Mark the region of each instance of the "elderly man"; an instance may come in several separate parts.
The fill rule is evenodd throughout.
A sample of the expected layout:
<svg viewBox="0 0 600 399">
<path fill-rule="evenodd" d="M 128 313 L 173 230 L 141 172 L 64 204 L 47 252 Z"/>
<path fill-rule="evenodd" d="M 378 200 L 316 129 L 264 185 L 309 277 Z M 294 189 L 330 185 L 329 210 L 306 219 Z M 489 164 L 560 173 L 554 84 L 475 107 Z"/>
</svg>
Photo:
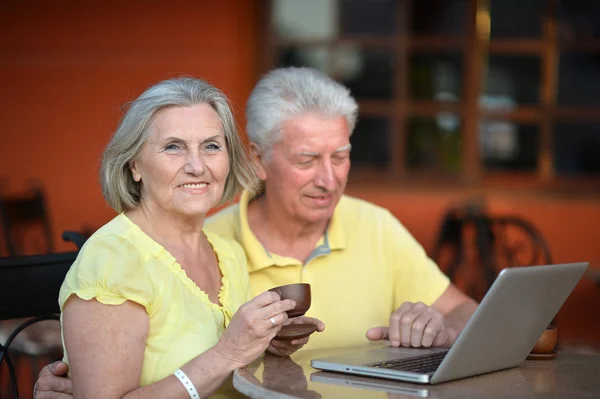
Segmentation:
<svg viewBox="0 0 600 399">
<path fill-rule="evenodd" d="M 452 284 L 399 221 L 386 210 L 364 201 L 344 195 L 350 164 L 350 138 L 355 124 L 358 108 L 348 89 L 317 71 L 306 68 L 285 68 L 274 70 L 262 78 L 253 90 L 247 105 L 247 130 L 250 140 L 252 158 L 258 175 L 264 183 L 264 191 L 253 199 L 245 192 L 238 203 L 219 212 L 206 221 L 205 228 L 238 241 L 246 251 L 252 291 L 255 295 L 275 286 L 299 282 L 311 283 L 313 301 L 308 315 L 317 317 L 326 324 L 326 332 L 312 335 L 305 347 L 310 348 L 361 345 L 370 341 L 389 340 L 392 346 L 421 347 L 451 346 L 478 305 Z M 66 372 L 66 364 L 56 363 L 41 372 L 38 384 L 39 393 L 49 391 L 70 392 L 69 380 L 52 377 Z M 272 341 L 282 354 L 287 354 L 290 344 L 282 341 Z M 305 344 L 306 339 L 291 342 L 296 347 Z"/>
<path fill-rule="evenodd" d="M 476 307 L 476 303 L 457 289 L 428 257 L 423 249 L 399 222 L 386 210 L 369 203 L 344 195 L 350 164 L 350 139 L 356 120 L 357 106 L 348 89 L 315 70 L 304 68 L 284 68 L 272 71 L 260 80 L 251 94 L 247 108 L 247 130 L 251 145 L 251 153 L 258 175 L 264 182 L 264 192 L 253 199 L 245 192 L 238 203 L 207 219 L 206 227 L 212 231 L 237 240 L 246 251 L 252 289 L 255 295 L 277 285 L 302 282 L 311 283 L 313 299 L 309 313 L 326 323 L 326 333 L 313 335 L 306 348 L 359 345 L 368 340 L 389 339 L 392 346 L 450 346 Z"/>
</svg>

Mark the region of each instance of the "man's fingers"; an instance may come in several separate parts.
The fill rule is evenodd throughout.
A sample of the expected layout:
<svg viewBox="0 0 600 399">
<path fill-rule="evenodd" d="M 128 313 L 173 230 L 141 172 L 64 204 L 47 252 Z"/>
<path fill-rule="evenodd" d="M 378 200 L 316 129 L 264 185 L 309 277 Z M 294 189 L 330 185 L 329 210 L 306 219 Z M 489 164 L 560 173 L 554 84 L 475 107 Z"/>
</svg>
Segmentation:
<svg viewBox="0 0 600 399">
<path fill-rule="evenodd" d="M 63 397 L 70 397 L 73 392 L 72 387 L 72 381 L 64 376 L 68 370 L 68 365 L 62 361 L 58 361 L 46 366 L 40 371 L 38 379 L 35 385 L 35 398 L 61 398 L 60 394 L 67 394 Z"/>
<path fill-rule="evenodd" d="M 403 314 L 400 319 L 399 326 L 400 324 L 399 339 L 399 345 L 406 347 L 411 347 L 411 335 L 414 321 L 416 320 L 419 315 L 412 311 L 408 311 Z"/>
<path fill-rule="evenodd" d="M 67 394 L 59 393 L 51 391 L 41 391 L 38 389 L 35 394 L 34 399 L 73 399 L 73 397 L 71 394 Z"/>
<path fill-rule="evenodd" d="M 65 375 L 68 371 L 68 366 L 65 362 L 61 361 L 57 361 L 47 366 L 49 367 L 44 369 L 48 369 L 53 375 L 57 376 L 61 376 Z M 40 376 L 42 376 L 43 369 L 40 373 Z"/>
<path fill-rule="evenodd" d="M 389 339 L 389 331 L 388 327 L 386 327 L 380 326 L 382 327 L 377 327 L 369 329 L 366 333 L 366 336 L 369 340 L 374 341 L 385 340 Z"/>
<path fill-rule="evenodd" d="M 401 324 L 405 314 L 410 313 L 411 309 L 413 308 L 414 304 L 410 302 L 405 302 L 391 315 L 389 323 L 389 339 L 392 346 L 397 347 L 402 343 L 401 330 L 402 332 L 402 326 Z M 409 346 L 409 336 L 406 341 Z"/>
<path fill-rule="evenodd" d="M 432 343 L 432 346 L 439 347 L 444 347 L 448 345 L 448 343 L 449 335 L 447 329 L 443 328 L 436 336 Z"/>
<path fill-rule="evenodd" d="M 317 331 L 321 332 L 325 330 L 325 325 L 323 322 L 316 318 L 304 316 L 300 316 L 292 319 L 289 319 L 289 324 L 307 324 L 316 325 L 317 327 Z"/>
<path fill-rule="evenodd" d="M 412 324 L 410 334 L 410 345 L 415 348 L 419 347 L 426 346 L 422 344 L 424 340 L 424 333 L 428 327 L 430 332 L 431 329 L 429 325 L 432 316 L 430 312 L 425 312 L 416 318 Z M 433 336 L 431 340 L 433 342 Z"/>
<path fill-rule="evenodd" d="M 303 346 L 309 341 L 309 337 L 299 339 L 290 341 L 291 346 L 294 347 L 298 347 L 298 349 Z"/>
<path fill-rule="evenodd" d="M 434 346 L 440 346 L 436 344 L 437 337 L 444 329 L 444 322 L 442 316 L 438 314 L 431 318 L 428 324 L 424 330 L 423 336 L 422 340 L 423 346 L 427 347 Z"/>
</svg>

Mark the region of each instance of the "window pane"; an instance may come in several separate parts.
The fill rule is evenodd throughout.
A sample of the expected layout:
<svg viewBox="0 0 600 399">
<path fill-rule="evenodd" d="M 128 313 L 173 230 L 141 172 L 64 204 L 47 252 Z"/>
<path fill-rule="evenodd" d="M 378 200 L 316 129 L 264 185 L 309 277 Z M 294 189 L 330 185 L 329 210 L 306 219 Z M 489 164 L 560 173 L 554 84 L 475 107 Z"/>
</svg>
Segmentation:
<svg viewBox="0 0 600 399">
<path fill-rule="evenodd" d="M 558 102 L 560 105 L 583 106 L 600 106 L 600 72 L 600 54 L 562 54 L 560 58 L 558 82 Z"/>
<path fill-rule="evenodd" d="M 317 69 L 346 85 L 351 91 L 353 96 L 358 99 L 391 99 L 394 92 L 394 77 L 395 69 L 394 54 L 391 50 L 385 49 L 362 48 L 349 44 L 333 46 L 322 45 L 314 46 L 300 46 L 282 47 L 278 49 L 276 63 L 277 67 L 294 66 L 305 66 Z"/>
<path fill-rule="evenodd" d="M 483 106 L 487 108 L 495 108 L 500 104 L 504 107 L 513 107 L 519 104 L 530 105 L 539 103 L 539 90 L 541 75 L 541 63 L 539 57 L 535 56 L 495 55 L 490 55 L 488 62 L 488 69 L 486 79 L 486 84 L 484 94 L 481 99 Z"/>
<path fill-rule="evenodd" d="M 336 0 L 272 0 L 272 21 L 273 31 L 278 38 L 321 38 L 325 39 L 329 38 L 333 38 L 337 36 L 337 29 L 338 9 Z"/>
<path fill-rule="evenodd" d="M 510 121 L 484 121 L 480 126 L 480 147 L 481 161 L 486 168 L 492 170 L 517 171 L 532 171 L 536 169 L 539 143 L 539 130 L 537 125 L 521 124 Z"/>
<path fill-rule="evenodd" d="M 334 62 L 332 66 L 330 75 L 338 79 L 351 90 L 353 96 L 358 99 L 391 99 L 394 94 L 394 81 L 395 67 L 394 54 L 391 50 L 385 49 L 362 49 L 354 48 L 354 52 L 337 47 L 337 52 L 338 56 L 334 58 Z"/>
<path fill-rule="evenodd" d="M 295 66 L 299 67 L 304 66 L 314 68 L 325 73 L 329 73 L 329 66 L 331 63 L 331 57 L 329 48 L 326 46 L 302 46 L 300 47 L 282 47 L 277 50 L 276 59 L 276 67 L 282 67 Z"/>
<path fill-rule="evenodd" d="M 396 21 L 397 9 L 398 2 L 394 0 L 340 0 L 340 6 L 341 28 L 342 34 L 351 35 L 393 35 L 397 32 Z"/>
<path fill-rule="evenodd" d="M 466 31 L 468 10 L 468 0 L 420 0 L 412 2 L 412 32 L 416 35 L 426 36 L 429 35 L 450 35 L 457 36 L 464 35 Z"/>
<path fill-rule="evenodd" d="M 490 7 L 491 29 L 490 35 L 492 39 L 499 38 L 540 38 L 542 35 L 542 20 L 544 13 L 546 0 L 490 0 Z"/>
<path fill-rule="evenodd" d="M 557 15 L 558 23 L 558 32 L 559 36 L 562 40 L 575 42 L 592 38 L 600 38 L 600 2 L 596 0 L 581 1 L 567 0 L 563 0 L 559 2 Z"/>
<path fill-rule="evenodd" d="M 455 115 L 447 113 L 441 113 L 437 117 L 429 118 L 419 118 L 413 117 L 408 119 L 407 128 L 408 135 L 406 161 L 409 169 L 423 170 L 443 172 L 456 172 L 460 170 L 461 123 L 459 118 Z"/>
<path fill-rule="evenodd" d="M 457 53 L 451 54 L 417 54 L 412 55 L 410 62 L 410 95 L 412 99 L 421 100 L 455 101 L 461 98 L 462 94 L 462 55 Z"/>
<path fill-rule="evenodd" d="M 571 123 L 561 122 L 556 124 L 554 139 L 554 152 L 556 172 L 560 174 L 600 174 L 600 123 Z"/>
<path fill-rule="evenodd" d="M 351 160 L 353 165 L 367 164 L 370 165 L 385 166 L 389 164 L 391 143 L 390 139 L 391 131 L 391 123 L 389 119 L 385 118 L 379 118 L 365 117 L 359 119 L 351 139 L 352 148 L 351 153 Z"/>
</svg>

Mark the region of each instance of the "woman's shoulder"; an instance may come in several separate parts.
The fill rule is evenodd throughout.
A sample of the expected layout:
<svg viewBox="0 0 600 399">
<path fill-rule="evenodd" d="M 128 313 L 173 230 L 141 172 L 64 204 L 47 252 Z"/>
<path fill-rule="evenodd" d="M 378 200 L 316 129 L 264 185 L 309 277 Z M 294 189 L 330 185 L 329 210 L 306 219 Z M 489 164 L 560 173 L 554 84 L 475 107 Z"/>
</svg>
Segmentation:
<svg viewBox="0 0 600 399">
<path fill-rule="evenodd" d="M 122 213 L 115 217 L 92 234 L 83 246 L 82 251 L 93 251 L 98 250 L 111 253 L 117 252 L 123 254 L 124 251 L 132 255 L 155 252 L 159 250 L 156 244 L 149 239 L 137 226 Z"/>
</svg>

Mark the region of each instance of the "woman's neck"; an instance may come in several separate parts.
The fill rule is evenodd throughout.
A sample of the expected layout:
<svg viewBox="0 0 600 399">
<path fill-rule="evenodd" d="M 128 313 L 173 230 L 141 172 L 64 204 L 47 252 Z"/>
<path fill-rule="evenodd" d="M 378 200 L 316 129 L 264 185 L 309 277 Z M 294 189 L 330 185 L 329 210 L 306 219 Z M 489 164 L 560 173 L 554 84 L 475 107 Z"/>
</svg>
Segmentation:
<svg viewBox="0 0 600 399">
<path fill-rule="evenodd" d="M 205 215 L 201 215 L 197 217 L 191 217 L 186 215 L 172 214 L 152 205 L 142 203 L 139 207 L 125 212 L 127 216 L 147 234 L 157 242 L 166 248 L 170 248 L 175 247 L 180 248 L 185 247 L 195 252 L 202 248 L 202 244 L 206 239 L 202 230 Z"/>
</svg>

